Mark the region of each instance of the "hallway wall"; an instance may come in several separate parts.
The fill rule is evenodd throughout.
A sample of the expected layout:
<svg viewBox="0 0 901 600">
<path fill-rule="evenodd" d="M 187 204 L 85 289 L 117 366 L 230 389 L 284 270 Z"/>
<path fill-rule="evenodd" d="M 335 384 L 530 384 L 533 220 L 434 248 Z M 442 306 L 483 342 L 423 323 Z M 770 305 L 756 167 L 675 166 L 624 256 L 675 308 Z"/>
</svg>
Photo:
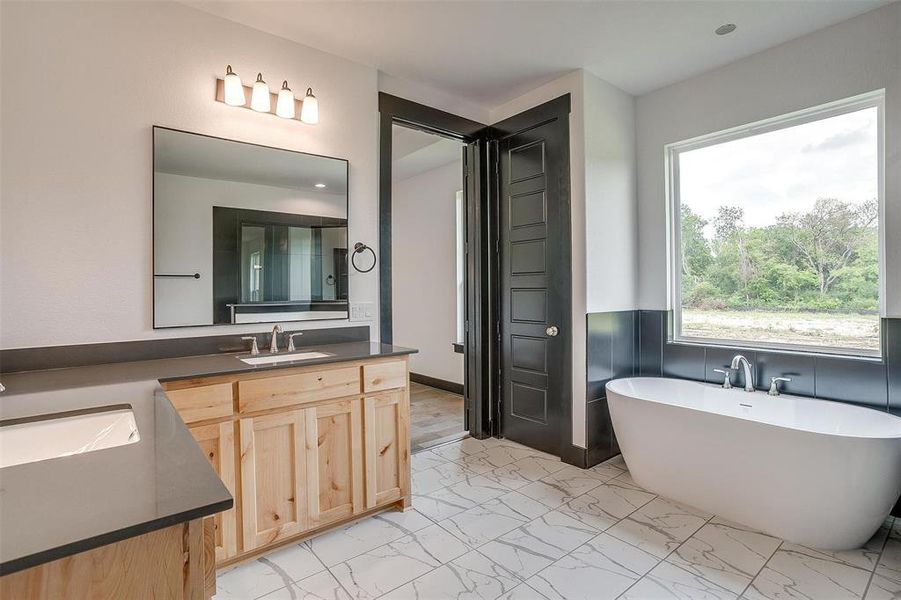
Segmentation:
<svg viewBox="0 0 901 600">
<path fill-rule="evenodd" d="M 410 357 L 410 368 L 412 372 L 456 383 L 463 384 L 463 355 L 453 352 L 452 344 L 458 342 L 456 330 L 456 263 L 455 204 L 456 192 L 462 189 L 462 161 L 456 161 L 394 183 L 392 198 L 392 234 L 393 328 L 394 344 L 420 349 Z"/>
</svg>

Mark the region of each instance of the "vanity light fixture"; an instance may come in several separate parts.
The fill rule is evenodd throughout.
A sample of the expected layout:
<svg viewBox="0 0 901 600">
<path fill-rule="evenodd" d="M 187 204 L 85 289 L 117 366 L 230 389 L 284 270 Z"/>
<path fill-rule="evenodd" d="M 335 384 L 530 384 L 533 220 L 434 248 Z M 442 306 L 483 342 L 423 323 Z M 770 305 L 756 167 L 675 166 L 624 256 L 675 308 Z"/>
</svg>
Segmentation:
<svg viewBox="0 0 901 600">
<path fill-rule="evenodd" d="M 318 100 L 313 93 L 312 88 L 308 87 L 303 101 L 295 98 L 285 79 L 277 94 L 270 91 L 268 86 L 259 72 L 252 87 L 243 85 L 240 78 L 232 69 L 231 65 L 227 65 L 225 78 L 216 79 L 216 100 L 229 105 L 250 109 L 255 111 L 273 114 L 286 119 L 299 120 L 308 124 L 317 124 L 319 120 L 319 111 Z"/>
<path fill-rule="evenodd" d="M 313 95 L 312 88 L 308 88 L 305 96 L 302 102 L 301 117 L 301 121 L 308 124 L 317 124 L 319 120 L 318 99 Z"/>
<path fill-rule="evenodd" d="M 262 74 L 259 72 L 257 78 L 253 85 L 253 89 L 251 99 L 251 108 L 258 112 L 270 112 L 271 108 L 271 104 L 269 87 L 262 78 Z"/>
<path fill-rule="evenodd" d="M 295 97 L 290 89 L 286 80 L 285 80 L 278 94 L 276 109 L 277 116 L 292 119 L 295 117 Z"/>
<path fill-rule="evenodd" d="M 246 99 L 243 86 L 240 78 L 237 74 L 233 72 L 231 65 L 228 65 L 224 79 L 224 99 L 225 103 L 234 106 L 244 106 L 246 103 Z"/>
</svg>

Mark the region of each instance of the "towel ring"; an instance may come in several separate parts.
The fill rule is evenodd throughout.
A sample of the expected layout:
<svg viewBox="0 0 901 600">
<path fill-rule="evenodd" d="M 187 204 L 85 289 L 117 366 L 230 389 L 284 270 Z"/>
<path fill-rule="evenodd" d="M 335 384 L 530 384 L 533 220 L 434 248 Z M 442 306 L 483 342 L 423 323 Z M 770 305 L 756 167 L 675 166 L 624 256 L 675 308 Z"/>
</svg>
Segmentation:
<svg viewBox="0 0 901 600">
<path fill-rule="evenodd" d="M 355 270 L 361 273 L 367 273 L 373 270 L 377 262 L 377 258 L 373 249 L 361 242 L 357 242 L 354 246 L 354 251 L 351 257 L 351 263 Z M 361 269 L 355 264 L 356 255 L 364 252 L 368 250 L 372 254 L 373 262 L 369 268 L 365 269 Z"/>
</svg>

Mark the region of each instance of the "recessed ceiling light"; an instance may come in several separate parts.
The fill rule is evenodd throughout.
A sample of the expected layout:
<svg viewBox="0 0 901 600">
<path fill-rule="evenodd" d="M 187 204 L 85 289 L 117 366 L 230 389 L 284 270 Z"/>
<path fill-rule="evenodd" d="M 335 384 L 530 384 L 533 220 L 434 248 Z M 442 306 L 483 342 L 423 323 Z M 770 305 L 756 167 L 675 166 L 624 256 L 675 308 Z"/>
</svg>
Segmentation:
<svg viewBox="0 0 901 600">
<path fill-rule="evenodd" d="M 732 23 L 728 23 L 722 25 L 715 30 L 716 34 L 721 36 L 729 34 L 736 30 L 737 26 Z"/>
<path fill-rule="evenodd" d="M 326 188 L 326 184 L 322 183 L 316 183 L 315 186 L 317 188 Z"/>
</svg>

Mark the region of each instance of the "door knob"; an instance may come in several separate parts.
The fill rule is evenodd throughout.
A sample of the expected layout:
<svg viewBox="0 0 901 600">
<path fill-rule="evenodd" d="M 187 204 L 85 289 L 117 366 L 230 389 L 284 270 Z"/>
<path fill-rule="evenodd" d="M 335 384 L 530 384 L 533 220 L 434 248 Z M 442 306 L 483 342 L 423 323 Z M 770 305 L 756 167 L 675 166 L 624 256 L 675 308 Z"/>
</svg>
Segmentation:
<svg viewBox="0 0 901 600">
<path fill-rule="evenodd" d="M 558 329 L 557 327 L 552 325 L 546 328 L 546 334 L 551 337 L 554 337 L 558 335 Z"/>
</svg>

